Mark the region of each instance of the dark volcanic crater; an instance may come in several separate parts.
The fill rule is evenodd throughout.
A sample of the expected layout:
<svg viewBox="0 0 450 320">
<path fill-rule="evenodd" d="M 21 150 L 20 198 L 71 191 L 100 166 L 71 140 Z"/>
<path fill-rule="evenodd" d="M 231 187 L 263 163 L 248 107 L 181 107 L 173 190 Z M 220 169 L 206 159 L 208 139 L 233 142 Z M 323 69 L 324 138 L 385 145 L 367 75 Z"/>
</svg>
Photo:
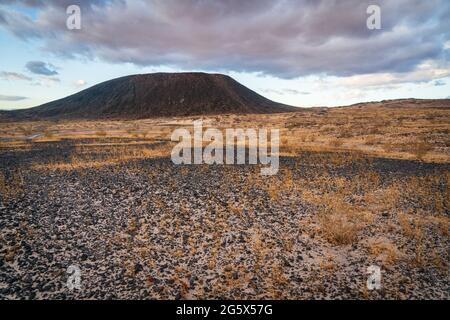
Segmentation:
<svg viewBox="0 0 450 320">
<path fill-rule="evenodd" d="M 201 73 L 157 73 L 126 76 L 101 83 L 73 95 L 33 108 L 0 114 L 0 118 L 27 119 L 67 118 L 74 119 L 137 119 L 167 116 L 183 116 L 190 115 L 271 113 L 295 111 L 297 108 L 274 102 L 258 94 L 226 75 Z"/>
</svg>

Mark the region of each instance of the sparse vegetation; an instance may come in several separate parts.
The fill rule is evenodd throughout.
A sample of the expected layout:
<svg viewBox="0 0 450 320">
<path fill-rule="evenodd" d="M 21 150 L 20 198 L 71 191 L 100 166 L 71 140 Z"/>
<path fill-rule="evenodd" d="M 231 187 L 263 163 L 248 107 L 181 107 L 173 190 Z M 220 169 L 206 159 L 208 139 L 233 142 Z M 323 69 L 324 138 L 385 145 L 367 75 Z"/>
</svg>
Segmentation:
<svg viewBox="0 0 450 320">
<path fill-rule="evenodd" d="M 96 136 L 101 137 L 105 137 L 107 134 L 108 133 L 104 130 L 100 130 L 95 132 Z"/>
<path fill-rule="evenodd" d="M 106 281 L 127 280 L 121 284 L 127 293 L 146 294 L 145 298 L 237 298 L 277 299 L 330 297 L 371 299 L 376 298 L 444 297 L 447 289 L 450 231 L 448 190 L 450 186 L 448 124 L 449 112 L 445 109 L 432 111 L 417 107 L 413 110 L 353 109 L 308 110 L 293 114 L 203 117 L 205 123 L 219 124 L 221 129 L 233 127 L 272 127 L 281 129 L 280 170 L 276 176 L 262 177 L 258 166 L 197 165 L 174 166 L 169 159 L 173 144 L 169 138 L 174 127 L 189 127 L 193 118 L 153 119 L 117 122 L 113 121 L 5 123 L 1 133 L 0 209 L 6 232 L 0 235 L 0 255 L 8 267 L 27 258 L 24 253 L 29 243 L 64 246 L 60 240 L 71 234 L 86 247 L 79 254 L 88 253 L 89 265 L 95 265 L 94 274 L 115 265 L 119 271 Z M 373 264 L 383 267 L 383 293 L 367 291 L 365 269 Z M 51 264 L 32 247 L 35 264 L 48 272 L 58 272 L 56 264 Z M 96 260 L 99 243 L 107 254 Z M 66 252 L 56 250 L 51 253 L 60 259 Z M 36 133 L 44 134 L 29 141 L 24 138 Z"/>
<path fill-rule="evenodd" d="M 423 160 L 427 153 L 434 149 L 433 148 L 431 145 L 424 141 L 420 141 L 412 144 L 412 152 L 419 160 Z"/>
</svg>

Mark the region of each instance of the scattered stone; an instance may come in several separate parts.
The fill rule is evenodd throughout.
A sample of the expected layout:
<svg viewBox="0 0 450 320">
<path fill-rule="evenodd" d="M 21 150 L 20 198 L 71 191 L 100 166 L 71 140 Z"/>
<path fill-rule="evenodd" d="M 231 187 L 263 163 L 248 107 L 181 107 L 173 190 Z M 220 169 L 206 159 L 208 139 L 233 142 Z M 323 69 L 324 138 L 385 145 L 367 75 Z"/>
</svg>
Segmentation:
<svg viewBox="0 0 450 320">
<path fill-rule="evenodd" d="M 355 244 L 342 246 L 332 244 L 310 227 L 315 220 L 315 209 L 302 199 L 301 192 L 293 188 L 275 202 L 268 198 L 267 189 L 254 183 L 244 184 L 253 168 L 243 165 L 221 167 L 174 166 L 169 159 L 145 159 L 141 161 L 124 162 L 119 165 L 72 170 L 38 171 L 27 165 L 24 195 L 1 206 L 0 223 L 0 296 L 9 299 L 149 299 L 216 298 L 255 299 L 263 297 L 277 285 L 283 299 L 333 298 L 366 299 L 364 289 L 367 279 L 367 266 L 382 263 L 368 253 L 365 239 L 373 236 L 380 223 L 397 223 L 395 215 L 385 211 L 375 217 L 374 225 L 361 230 Z M 396 299 L 398 292 L 413 299 L 448 299 L 449 280 L 436 268 L 420 268 L 410 264 L 404 259 L 382 273 L 383 290 L 368 293 L 369 298 Z M 50 159 L 71 158 L 74 147 L 68 140 L 56 143 L 33 145 L 28 151 L 12 152 L 0 151 L 0 168 L 41 162 Z M 402 160 L 373 159 L 373 166 L 383 179 L 402 178 L 430 172 L 448 172 L 449 165 L 423 164 L 419 170 L 413 162 Z M 316 163 L 302 153 L 302 161 L 309 164 L 296 169 L 294 158 L 281 158 L 280 168 L 291 168 L 295 180 L 317 172 Z M 395 233 L 375 236 L 386 236 L 406 256 L 414 256 L 416 248 L 414 241 Z M 430 233 L 433 228 L 423 228 L 427 247 L 444 254 L 450 245 L 448 237 L 443 239 Z M 68 268 L 72 264 L 80 268 L 82 290 L 67 290 Z M 331 168 L 328 175 L 354 175 L 355 168 Z M 242 288 L 229 288 L 229 283 L 245 283 Z M 398 280 L 403 276 L 407 281 L 400 285 Z"/>
</svg>

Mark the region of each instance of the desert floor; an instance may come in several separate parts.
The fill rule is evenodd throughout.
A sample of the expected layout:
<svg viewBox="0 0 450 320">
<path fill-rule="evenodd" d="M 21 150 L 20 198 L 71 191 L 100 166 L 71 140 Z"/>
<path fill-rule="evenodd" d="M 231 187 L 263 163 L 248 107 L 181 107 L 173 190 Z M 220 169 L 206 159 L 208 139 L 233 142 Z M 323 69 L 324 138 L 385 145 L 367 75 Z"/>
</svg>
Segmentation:
<svg viewBox="0 0 450 320">
<path fill-rule="evenodd" d="M 311 109 L 294 113 L 270 115 L 228 115 L 203 118 L 205 127 L 228 128 L 280 128 L 280 170 L 276 176 L 260 176 L 259 165 L 174 165 L 169 156 L 174 143 L 169 140 L 173 130 L 182 127 L 191 128 L 192 121 L 200 117 L 127 121 L 70 121 L 12 122 L 0 123 L 0 299 L 134 298 L 169 299 L 203 299 L 207 298 L 268 299 L 352 298 L 357 299 L 449 299 L 450 223 L 450 108 L 425 108 L 421 106 L 375 106 L 362 108 Z M 367 289 L 367 266 L 381 266 L 381 289 L 371 291 Z M 81 289 L 69 290 L 66 285 L 69 265 L 77 265 L 81 270 Z"/>
</svg>

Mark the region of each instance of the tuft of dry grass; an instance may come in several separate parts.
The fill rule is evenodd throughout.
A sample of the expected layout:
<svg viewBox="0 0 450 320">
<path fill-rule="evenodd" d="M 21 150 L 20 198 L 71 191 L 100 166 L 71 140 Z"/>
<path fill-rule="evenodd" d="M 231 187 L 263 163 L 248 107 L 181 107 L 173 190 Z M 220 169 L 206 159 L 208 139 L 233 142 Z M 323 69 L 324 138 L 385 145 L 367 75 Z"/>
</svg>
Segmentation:
<svg viewBox="0 0 450 320">
<path fill-rule="evenodd" d="M 95 132 L 95 135 L 99 137 L 103 137 L 107 136 L 107 132 L 104 130 L 99 130 Z"/>
<path fill-rule="evenodd" d="M 43 132 L 43 136 L 48 139 L 50 139 L 54 137 L 54 133 L 50 130 L 51 129 L 45 128 Z"/>
<path fill-rule="evenodd" d="M 415 155 L 418 160 L 423 160 L 426 155 L 431 151 L 433 150 L 433 146 L 428 143 L 424 141 L 418 141 L 420 142 L 416 142 L 411 145 L 411 153 Z"/>
<path fill-rule="evenodd" d="M 319 219 L 320 227 L 321 231 L 326 239 L 331 243 L 338 245 L 344 245 L 351 244 L 356 242 L 358 233 L 361 228 L 361 225 L 354 221 L 351 221 L 347 215 L 340 213 L 332 213 L 323 215 Z"/>
<path fill-rule="evenodd" d="M 333 147 L 334 148 L 338 148 L 342 147 L 343 143 L 342 139 L 334 138 L 329 140 L 329 145 Z"/>
<path fill-rule="evenodd" d="M 368 244 L 369 252 L 381 260 L 385 266 L 389 266 L 393 265 L 399 261 L 401 254 L 400 252 L 393 242 L 389 240 L 384 238 L 379 239 L 369 239 Z"/>
</svg>

